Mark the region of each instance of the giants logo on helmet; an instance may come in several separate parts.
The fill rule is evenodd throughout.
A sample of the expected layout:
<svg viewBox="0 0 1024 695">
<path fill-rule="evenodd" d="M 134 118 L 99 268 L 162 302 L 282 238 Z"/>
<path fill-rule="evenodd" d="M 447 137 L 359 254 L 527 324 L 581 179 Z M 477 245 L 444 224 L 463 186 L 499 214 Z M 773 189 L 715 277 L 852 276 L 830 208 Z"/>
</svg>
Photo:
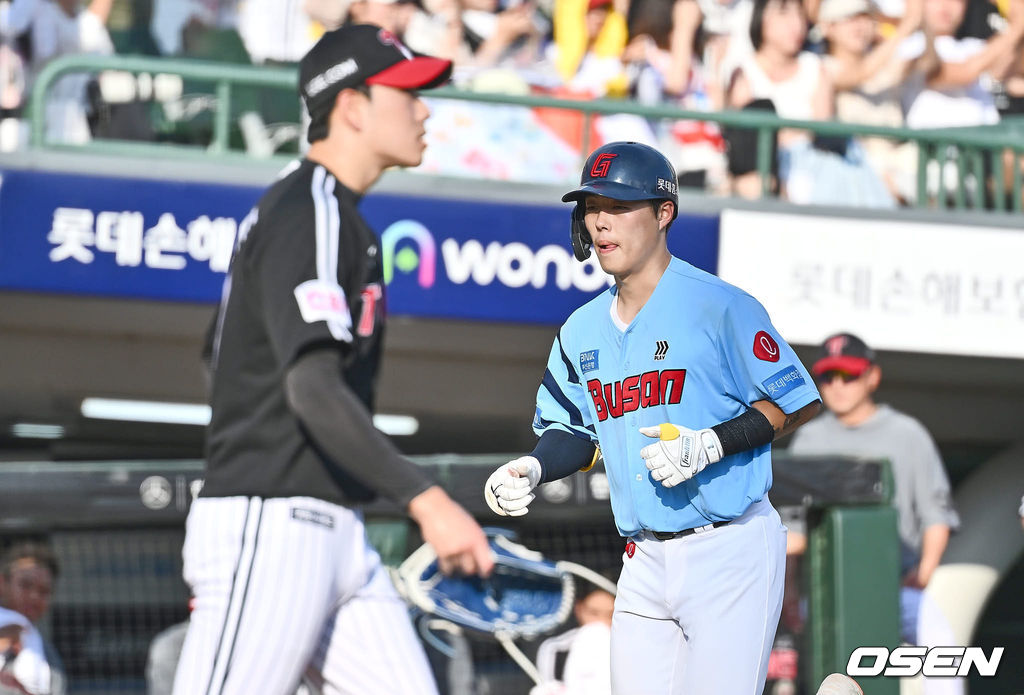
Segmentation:
<svg viewBox="0 0 1024 695">
<path fill-rule="evenodd" d="M 634 375 L 612 384 L 604 384 L 595 378 L 587 382 L 587 388 L 593 400 L 599 421 L 604 421 L 610 416 L 616 418 L 640 408 L 671 404 L 678 404 L 681 400 L 686 370 L 663 370 Z"/>
<path fill-rule="evenodd" d="M 599 155 L 595 160 L 590 171 L 590 176 L 602 178 L 607 176 L 610 168 L 610 160 L 618 156 L 617 154 L 605 152 Z"/>
</svg>

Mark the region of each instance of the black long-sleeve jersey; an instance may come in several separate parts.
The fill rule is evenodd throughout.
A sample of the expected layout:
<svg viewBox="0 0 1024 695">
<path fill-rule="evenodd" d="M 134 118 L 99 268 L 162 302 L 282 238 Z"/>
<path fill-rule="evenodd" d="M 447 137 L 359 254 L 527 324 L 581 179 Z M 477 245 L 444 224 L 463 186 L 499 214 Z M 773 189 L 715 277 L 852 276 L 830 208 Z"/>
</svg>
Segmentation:
<svg viewBox="0 0 1024 695">
<path fill-rule="evenodd" d="M 286 384 L 289 371 L 304 355 L 326 349 L 340 353 L 341 387 L 346 386 L 368 412 L 372 410 L 383 337 L 384 289 L 381 255 L 377 239 L 356 208 L 360 197 L 337 181 L 323 166 L 304 159 L 296 168 L 274 184 L 240 226 L 234 256 L 208 342 L 210 360 L 212 417 L 207 440 L 207 473 L 201 496 L 218 497 L 238 495 L 268 497 L 310 496 L 341 504 L 370 500 L 378 490 L 372 470 L 379 462 L 347 460 L 345 443 L 328 446 L 316 440 L 290 404 Z M 404 460 L 399 466 L 417 468 Z"/>
</svg>

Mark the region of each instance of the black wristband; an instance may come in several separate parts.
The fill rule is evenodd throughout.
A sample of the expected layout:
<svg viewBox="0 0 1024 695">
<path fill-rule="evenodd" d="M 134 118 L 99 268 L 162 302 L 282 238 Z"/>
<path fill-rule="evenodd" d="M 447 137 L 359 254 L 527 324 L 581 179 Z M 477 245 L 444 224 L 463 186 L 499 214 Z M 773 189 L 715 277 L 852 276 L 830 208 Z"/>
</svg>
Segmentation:
<svg viewBox="0 0 1024 695">
<path fill-rule="evenodd" d="M 569 476 L 592 462 L 596 447 L 591 441 L 560 430 L 551 429 L 543 433 L 531 455 L 540 462 L 542 470 L 541 483 L 548 482 Z"/>
<path fill-rule="evenodd" d="M 751 408 L 738 416 L 711 428 L 719 438 L 722 448 L 723 457 L 762 446 L 771 443 L 775 436 L 774 428 L 766 416 L 756 408 Z"/>
</svg>

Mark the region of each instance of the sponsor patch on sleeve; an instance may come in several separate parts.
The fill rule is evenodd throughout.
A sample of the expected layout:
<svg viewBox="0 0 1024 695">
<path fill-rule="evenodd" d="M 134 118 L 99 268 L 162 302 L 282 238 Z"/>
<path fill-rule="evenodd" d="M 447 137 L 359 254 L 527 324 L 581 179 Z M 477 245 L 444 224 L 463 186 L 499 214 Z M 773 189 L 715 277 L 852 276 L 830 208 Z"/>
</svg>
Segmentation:
<svg viewBox="0 0 1024 695">
<path fill-rule="evenodd" d="M 303 320 L 310 324 L 319 321 L 325 321 L 333 327 L 339 327 L 347 332 L 351 330 L 352 322 L 350 311 L 344 292 L 340 286 L 319 280 L 310 280 L 296 287 L 294 292 Z"/>
<path fill-rule="evenodd" d="M 598 368 L 598 356 L 599 350 L 596 349 L 580 353 L 580 362 L 581 372 L 585 373 L 599 369 Z"/>
<path fill-rule="evenodd" d="M 799 369 L 793 365 L 789 365 L 761 383 L 769 397 L 773 400 L 777 400 L 790 392 L 794 389 L 805 384 L 805 380 Z"/>
</svg>

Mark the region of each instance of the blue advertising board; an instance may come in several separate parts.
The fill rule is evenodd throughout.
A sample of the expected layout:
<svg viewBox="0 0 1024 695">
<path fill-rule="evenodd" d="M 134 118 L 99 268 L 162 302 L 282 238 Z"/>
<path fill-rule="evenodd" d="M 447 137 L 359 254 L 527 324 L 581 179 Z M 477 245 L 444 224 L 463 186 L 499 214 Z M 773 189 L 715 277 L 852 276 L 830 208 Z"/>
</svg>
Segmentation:
<svg viewBox="0 0 1024 695">
<path fill-rule="evenodd" d="M 189 302 L 217 302 L 239 223 L 261 194 L 263 188 L 207 183 L 87 176 L 10 169 L 0 174 L 0 289 Z M 380 233 L 390 314 L 506 322 L 559 323 L 575 308 L 608 286 L 609 278 L 601 272 L 595 257 L 582 264 L 574 261 L 568 242 L 569 206 L 553 200 L 551 206 L 373 192 L 363 199 L 362 210 L 370 225 Z M 712 273 L 717 269 L 718 216 L 681 215 L 668 235 L 672 253 Z"/>
</svg>

